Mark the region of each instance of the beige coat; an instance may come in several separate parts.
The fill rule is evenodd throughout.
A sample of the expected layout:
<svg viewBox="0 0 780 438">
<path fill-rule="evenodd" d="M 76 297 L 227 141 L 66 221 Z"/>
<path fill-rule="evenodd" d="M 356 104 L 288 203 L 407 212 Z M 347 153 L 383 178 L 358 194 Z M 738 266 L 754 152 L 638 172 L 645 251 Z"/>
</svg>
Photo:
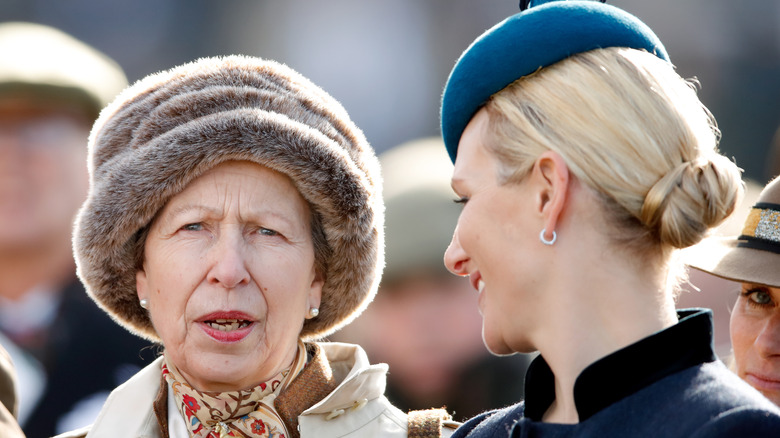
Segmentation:
<svg viewBox="0 0 780 438">
<path fill-rule="evenodd" d="M 319 343 L 336 380 L 341 383 L 322 400 L 305 410 L 298 417 L 301 438 L 356 437 L 407 437 L 407 415 L 389 403 L 384 394 L 388 368 L 386 364 L 371 365 L 363 349 L 356 345 L 337 343 Z M 57 438 L 166 438 L 161 436 L 153 405 L 160 388 L 162 358 L 159 358 L 112 392 L 94 424 L 88 427 L 58 436 Z M 450 436 L 458 424 L 453 422 L 444 422 L 443 436 Z M 368 400 L 363 404 L 358 402 Z"/>
</svg>

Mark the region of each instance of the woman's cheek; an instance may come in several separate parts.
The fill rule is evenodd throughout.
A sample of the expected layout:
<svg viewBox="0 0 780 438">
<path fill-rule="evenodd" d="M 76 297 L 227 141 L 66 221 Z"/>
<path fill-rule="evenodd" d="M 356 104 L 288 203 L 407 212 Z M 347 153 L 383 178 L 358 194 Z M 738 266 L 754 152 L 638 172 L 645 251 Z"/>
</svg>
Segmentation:
<svg viewBox="0 0 780 438">
<path fill-rule="evenodd" d="M 747 360 L 748 353 L 752 347 L 755 337 L 753 331 L 754 328 L 749 319 L 745 314 L 743 301 L 740 297 L 732 313 L 730 321 L 730 330 L 733 353 L 736 364 L 737 372 L 741 375 Z"/>
</svg>

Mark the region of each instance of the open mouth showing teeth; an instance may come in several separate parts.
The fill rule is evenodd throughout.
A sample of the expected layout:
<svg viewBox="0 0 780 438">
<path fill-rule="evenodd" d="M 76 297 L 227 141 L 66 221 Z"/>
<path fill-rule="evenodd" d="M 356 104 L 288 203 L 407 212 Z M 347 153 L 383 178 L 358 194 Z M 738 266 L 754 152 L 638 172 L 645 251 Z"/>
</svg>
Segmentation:
<svg viewBox="0 0 780 438">
<path fill-rule="evenodd" d="M 205 321 L 206 324 L 215 329 L 226 332 L 235 330 L 246 327 L 250 325 L 250 321 L 245 320 L 229 319 L 217 319 L 215 320 Z"/>
</svg>

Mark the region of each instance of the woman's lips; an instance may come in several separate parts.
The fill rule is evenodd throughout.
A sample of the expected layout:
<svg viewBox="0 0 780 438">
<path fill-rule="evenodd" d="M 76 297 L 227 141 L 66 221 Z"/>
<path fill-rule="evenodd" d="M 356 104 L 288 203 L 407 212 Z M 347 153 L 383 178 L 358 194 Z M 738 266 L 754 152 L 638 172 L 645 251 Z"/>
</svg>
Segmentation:
<svg viewBox="0 0 780 438">
<path fill-rule="evenodd" d="M 746 373 L 745 380 L 749 382 L 754 388 L 765 391 L 780 391 L 780 378 L 763 375 L 756 374 L 752 373 Z"/>
<path fill-rule="evenodd" d="M 231 343 L 238 342 L 242 340 L 250 334 L 254 327 L 255 323 L 254 319 L 245 313 L 236 311 L 225 311 L 223 312 L 215 312 L 200 318 L 196 322 L 207 335 L 220 342 Z"/>
</svg>

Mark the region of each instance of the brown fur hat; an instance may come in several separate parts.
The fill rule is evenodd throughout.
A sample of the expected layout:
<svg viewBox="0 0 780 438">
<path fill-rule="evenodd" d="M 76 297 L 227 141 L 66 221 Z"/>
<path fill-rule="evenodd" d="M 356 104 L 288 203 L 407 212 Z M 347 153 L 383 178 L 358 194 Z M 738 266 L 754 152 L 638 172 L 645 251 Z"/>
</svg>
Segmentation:
<svg viewBox="0 0 780 438">
<path fill-rule="evenodd" d="M 383 207 L 378 160 L 362 133 L 350 119 L 343 107 L 323 90 L 285 65 L 253 57 L 232 56 L 216 58 L 206 58 L 146 77 L 122 92 L 100 115 L 89 138 L 90 193 L 76 221 L 74 244 L 78 273 L 90 296 L 119 323 L 144 338 L 160 341 L 145 310 L 139 304 L 135 285 L 137 234 L 150 223 L 167 201 L 205 171 L 226 160 L 248 160 L 288 175 L 321 219 L 332 254 L 329 258 L 319 316 L 305 321 L 301 334 L 305 340 L 327 335 L 354 319 L 374 297 L 384 263 Z"/>
</svg>

